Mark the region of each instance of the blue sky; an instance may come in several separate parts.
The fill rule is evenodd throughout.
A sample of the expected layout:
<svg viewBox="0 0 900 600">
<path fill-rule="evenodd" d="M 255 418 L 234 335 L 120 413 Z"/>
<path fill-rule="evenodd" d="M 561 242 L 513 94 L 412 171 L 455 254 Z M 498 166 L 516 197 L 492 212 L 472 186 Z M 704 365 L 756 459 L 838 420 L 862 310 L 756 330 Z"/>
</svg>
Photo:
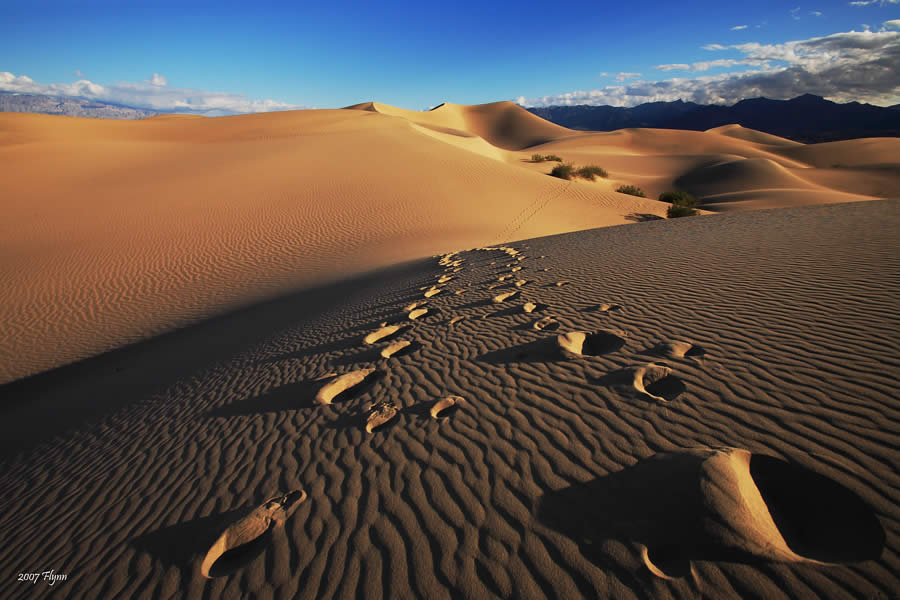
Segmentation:
<svg viewBox="0 0 900 600">
<path fill-rule="evenodd" d="M 740 3 L 648 1 L 618 2 L 440 2 L 156 3 L 132 7 L 130 2 L 5 0 L 0 5 L 0 90 L 75 95 L 161 109 L 239 112 L 296 107 L 334 108 L 369 100 L 420 110 L 446 101 L 467 104 L 513 99 L 527 105 L 576 103 L 634 105 L 643 101 L 676 99 L 729 103 L 747 96 L 791 97 L 808 91 L 843 101 L 855 99 L 881 104 L 900 103 L 900 0 L 823 1 L 806 4 L 765 1 Z"/>
</svg>

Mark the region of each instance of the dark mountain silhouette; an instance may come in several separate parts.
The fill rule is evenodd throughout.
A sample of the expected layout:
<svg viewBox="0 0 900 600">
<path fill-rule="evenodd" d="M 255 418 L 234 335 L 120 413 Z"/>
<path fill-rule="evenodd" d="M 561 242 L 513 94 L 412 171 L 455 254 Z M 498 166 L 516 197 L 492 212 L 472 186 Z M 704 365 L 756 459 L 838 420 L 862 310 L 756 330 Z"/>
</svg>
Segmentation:
<svg viewBox="0 0 900 600">
<path fill-rule="evenodd" d="M 790 100 L 775 100 L 760 98 L 743 100 L 731 106 L 703 105 L 683 101 L 646 103 L 632 108 L 604 106 L 556 106 L 527 109 L 539 116 L 560 125 L 574 129 L 593 131 L 609 131 L 630 127 L 641 127 L 695 130 L 699 131 L 734 123 L 753 129 L 802 142 L 810 143 L 869 137 L 900 137 L 900 105 L 881 107 L 855 102 L 839 104 L 811 94 L 806 94 Z"/>
</svg>

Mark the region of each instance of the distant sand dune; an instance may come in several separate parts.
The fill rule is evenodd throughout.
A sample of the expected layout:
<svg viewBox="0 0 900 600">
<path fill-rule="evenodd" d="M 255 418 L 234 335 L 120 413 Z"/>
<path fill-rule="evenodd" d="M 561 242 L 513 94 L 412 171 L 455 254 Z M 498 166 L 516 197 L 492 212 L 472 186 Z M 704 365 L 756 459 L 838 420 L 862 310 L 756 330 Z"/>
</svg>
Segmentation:
<svg viewBox="0 0 900 600">
<path fill-rule="evenodd" d="M 0 274 L 5 284 L 0 296 L 0 382 L 18 379 L 174 330 L 280 294 L 335 282 L 367 271 L 445 251 L 663 217 L 667 206 L 654 200 L 660 192 L 681 186 L 704 198 L 707 208 L 718 212 L 900 196 L 900 143 L 895 139 L 854 140 L 807 146 L 731 125 L 704 132 L 633 129 L 605 133 L 577 132 L 552 124 L 509 102 L 470 106 L 446 104 L 422 113 L 370 102 L 341 110 L 294 111 L 216 118 L 168 115 L 137 121 L 115 121 L 28 114 L 0 113 L 0 196 L 2 204 Z M 531 152 L 554 153 L 578 164 L 598 164 L 609 171 L 609 179 L 567 181 L 548 177 L 549 164 L 530 162 Z M 614 192 L 622 183 L 642 186 L 648 199 Z"/>
</svg>

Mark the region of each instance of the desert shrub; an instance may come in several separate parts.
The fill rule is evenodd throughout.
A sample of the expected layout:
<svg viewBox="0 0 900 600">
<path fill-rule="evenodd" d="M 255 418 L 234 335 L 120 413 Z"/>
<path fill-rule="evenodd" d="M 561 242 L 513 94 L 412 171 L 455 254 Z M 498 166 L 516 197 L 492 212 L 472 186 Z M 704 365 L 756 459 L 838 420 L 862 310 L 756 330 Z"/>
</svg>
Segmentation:
<svg viewBox="0 0 900 600">
<path fill-rule="evenodd" d="M 660 201 L 669 203 L 674 205 L 678 205 L 692 208 L 698 206 L 699 200 L 689 193 L 682 191 L 668 191 L 661 194 L 659 198 Z"/>
<path fill-rule="evenodd" d="M 623 185 L 616 189 L 617 192 L 631 195 L 641 197 L 646 197 L 645 193 L 638 187 L 633 185 Z"/>
<path fill-rule="evenodd" d="M 558 156 L 553 154 L 543 155 L 535 153 L 536 154 L 532 154 L 531 159 L 532 162 L 539 162 L 552 161 L 561 162 L 564 160 Z"/>
<path fill-rule="evenodd" d="M 608 177 L 608 173 L 603 168 L 593 165 L 580 167 L 575 173 L 579 177 L 593 181 L 597 176 L 605 178 Z"/>
<path fill-rule="evenodd" d="M 556 177 L 563 179 L 570 180 L 573 176 L 575 170 L 573 165 L 570 163 L 560 163 L 551 170 L 550 175 Z"/>
<path fill-rule="evenodd" d="M 692 207 L 680 204 L 672 204 L 667 210 L 667 218 L 674 218 L 692 216 L 697 215 L 697 211 Z"/>
</svg>

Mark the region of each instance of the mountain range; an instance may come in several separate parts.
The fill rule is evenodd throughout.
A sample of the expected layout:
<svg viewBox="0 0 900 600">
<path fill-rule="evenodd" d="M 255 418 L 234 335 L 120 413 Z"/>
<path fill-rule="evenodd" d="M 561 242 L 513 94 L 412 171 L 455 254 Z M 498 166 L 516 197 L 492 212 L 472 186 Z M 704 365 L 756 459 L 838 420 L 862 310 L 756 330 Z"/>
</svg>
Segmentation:
<svg viewBox="0 0 900 600">
<path fill-rule="evenodd" d="M 811 143 L 870 137 L 900 137 L 900 105 L 882 107 L 854 102 L 839 104 L 811 94 L 806 94 L 790 100 L 774 100 L 765 98 L 745 99 L 731 106 L 705 105 L 682 101 L 645 103 L 634 107 L 592 106 L 587 105 L 528 108 L 529 111 L 545 119 L 568 128 L 589 131 L 611 131 L 624 128 L 650 128 L 692 130 L 701 131 L 729 124 L 737 124 L 756 130 L 806 143 Z"/>
<path fill-rule="evenodd" d="M 645 103 L 634 107 L 592 106 L 587 105 L 526 108 L 530 112 L 551 122 L 571 129 L 587 131 L 612 131 L 625 128 L 651 128 L 701 131 L 729 124 L 738 124 L 748 128 L 806 143 L 812 143 L 871 137 L 900 137 L 900 104 L 888 107 L 882 107 L 854 102 L 839 104 L 811 94 L 806 94 L 790 100 L 773 100 L 765 98 L 745 99 L 731 106 L 705 105 L 681 101 Z M 158 111 L 82 98 L 0 92 L 0 112 L 23 112 L 112 119 L 137 119 L 163 114 Z"/>
</svg>

